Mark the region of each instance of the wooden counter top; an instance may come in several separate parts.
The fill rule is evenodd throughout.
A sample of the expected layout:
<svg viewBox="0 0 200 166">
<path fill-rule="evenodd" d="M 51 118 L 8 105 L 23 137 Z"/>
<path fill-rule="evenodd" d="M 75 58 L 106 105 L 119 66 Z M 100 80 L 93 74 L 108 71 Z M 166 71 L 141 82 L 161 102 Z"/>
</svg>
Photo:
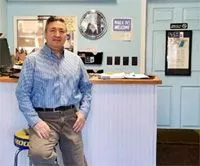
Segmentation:
<svg viewBox="0 0 200 166">
<path fill-rule="evenodd" d="M 97 77 L 92 77 L 90 80 L 95 84 L 161 84 L 162 82 L 159 78 L 155 76 L 156 77 L 152 77 L 148 79 L 100 79 Z M 17 78 L 10 78 L 7 76 L 4 76 L 0 77 L 0 82 L 15 83 L 19 82 Z"/>
<path fill-rule="evenodd" d="M 154 76 L 152 77 L 151 77 L 147 79 L 146 78 L 144 79 L 145 78 L 139 79 L 138 78 L 136 79 L 137 78 L 131 79 L 116 79 L 118 78 L 110 79 L 100 79 L 97 77 L 92 77 L 91 80 L 94 84 L 161 84 L 162 82 L 158 77 Z"/>
<path fill-rule="evenodd" d="M 18 81 L 18 79 L 16 78 L 11 78 L 7 76 L 0 76 L 0 82 L 4 82 L 5 84 L 5 82 L 10 83 L 17 83 Z"/>
</svg>

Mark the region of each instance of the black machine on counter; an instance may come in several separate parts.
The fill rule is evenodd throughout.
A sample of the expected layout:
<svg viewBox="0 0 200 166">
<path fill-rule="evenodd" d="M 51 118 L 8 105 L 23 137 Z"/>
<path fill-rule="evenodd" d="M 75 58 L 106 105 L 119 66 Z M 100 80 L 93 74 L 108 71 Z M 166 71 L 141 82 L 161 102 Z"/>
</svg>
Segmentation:
<svg viewBox="0 0 200 166">
<path fill-rule="evenodd" d="M 103 56 L 103 52 L 99 52 L 95 53 L 91 52 L 78 51 L 78 54 L 81 58 L 84 64 L 89 64 L 100 65 L 102 64 Z"/>
<path fill-rule="evenodd" d="M 15 69 L 13 66 L 12 55 L 11 57 L 9 46 L 6 38 L 0 38 L 0 76 L 9 76 L 15 78 L 19 78 L 20 70 L 21 69 Z"/>
<path fill-rule="evenodd" d="M 0 74 L 3 75 L 9 75 L 10 72 L 12 72 L 11 69 L 13 65 L 12 60 L 12 59 L 9 48 L 8 43 L 6 38 L 0 38 Z"/>
</svg>

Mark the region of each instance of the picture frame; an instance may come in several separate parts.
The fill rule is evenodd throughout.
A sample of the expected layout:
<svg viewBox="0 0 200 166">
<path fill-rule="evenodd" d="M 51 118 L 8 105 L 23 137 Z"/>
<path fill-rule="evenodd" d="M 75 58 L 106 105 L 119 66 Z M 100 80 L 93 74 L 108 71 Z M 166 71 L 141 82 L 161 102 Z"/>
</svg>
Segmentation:
<svg viewBox="0 0 200 166">
<path fill-rule="evenodd" d="M 192 43 L 192 30 L 167 30 L 166 33 L 166 40 L 165 59 L 165 75 L 168 76 L 190 76 L 191 74 L 191 63 Z"/>
<path fill-rule="evenodd" d="M 86 38 L 92 40 L 96 40 L 101 38 L 107 31 L 107 24 L 105 16 L 100 12 L 100 11 L 92 9 L 94 10 L 87 11 L 82 17 L 80 21 L 79 28 L 80 33 Z"/>
</svg>

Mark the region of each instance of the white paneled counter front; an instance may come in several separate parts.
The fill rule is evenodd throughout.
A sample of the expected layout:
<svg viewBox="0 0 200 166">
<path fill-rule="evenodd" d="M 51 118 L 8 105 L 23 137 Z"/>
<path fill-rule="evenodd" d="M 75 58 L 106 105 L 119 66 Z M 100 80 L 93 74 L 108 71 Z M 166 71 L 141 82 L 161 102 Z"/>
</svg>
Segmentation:
<svg viewBox="0 0 200 166">
<path fill-rule="evenodd" d="M 85 148 L 86 157 L 88 161 L 88 166 L 156 166 L 156 116 L 157 86 L 161 81 L 156 78 L 154 79 L 144 79 L 124 80 L 120 79 L 110 80 L 104 80 L 92 79 L 93 83 L 94 83 L 92 93 L 93 97 L 91 111 L 88 117 L 86 125 L 83 131 L 83 135 Z M 16 148 L 13 144 L 13 135 L 18 130 L 27 127 L 25 120 L 18 108 L 15 96 L 16 81 L 13 79 L 2 78 L 0 81 L 0 99 L 1 109 L 0 124 L 1 128 L 0 153 L 1 165 L 13 166 Z M 27 166 L 28 162 L 27 153 L 25 152 L 19 155 L 19 166 Z"/>
</svg>

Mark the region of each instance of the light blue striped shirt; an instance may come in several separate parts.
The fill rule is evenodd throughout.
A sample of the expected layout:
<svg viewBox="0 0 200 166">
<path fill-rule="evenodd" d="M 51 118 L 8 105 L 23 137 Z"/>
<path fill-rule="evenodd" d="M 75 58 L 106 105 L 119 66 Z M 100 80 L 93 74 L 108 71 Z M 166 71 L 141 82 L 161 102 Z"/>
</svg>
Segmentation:
<svg viewBox="0 0 200 166">
<path fill-rule="evenodd" d="M 21 110 L 30 126 L 34 126 L 40 119 L 34 107 L 53 108 L 61 106 L 65 106 L 73 104 L 77 106 L 85 115 L 86 118 L 90 110 L 91 98 L 91 92 L 92 84 L 87 73 L 83 63 L 80 57 L 71 52 L 64 50 L 63 54 L 61 59 L 57 59 L 56 56 L 46 44 L 43 48 L 27 56 L 22 68 L 18 84 L 16 91 L 16 95 L 19 105 L 19 109 Z"/>
</svg>

